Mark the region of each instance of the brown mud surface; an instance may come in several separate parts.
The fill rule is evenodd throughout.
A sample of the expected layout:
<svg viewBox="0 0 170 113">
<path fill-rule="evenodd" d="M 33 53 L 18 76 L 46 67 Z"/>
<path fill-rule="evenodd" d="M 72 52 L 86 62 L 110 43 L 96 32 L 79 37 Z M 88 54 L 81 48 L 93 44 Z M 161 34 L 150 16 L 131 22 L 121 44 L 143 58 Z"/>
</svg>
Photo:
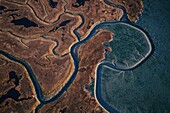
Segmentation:
<svg viewBox="0 0 170 113">
<path fill-rule="evenodd" d="M 84 39 L 90 31 L 97 23 L 109 20 L 118 20 L 122 17 L 123 13 L 121 9 L 112 7 L 104 3 L 104 0 L 86 0 L 82 3 L 78 3 L 77 0 L 2 0 L 0 6 L 0 50 L 1 50 L 10 54 L 17 58 L 21 59 L 28 63 L 38 81 L 42 90 L 42 94 L 45 99 L 50 99 L 67 83 L 74 70 L 74 66 L 73 59 L 70 53 L 70 47 L 79 41 Z M 85 85 L 91 85 L 91 78 L 95 79 L 95 70 L 98 64 L 104 57 L 105 50 L 110 51 L 110 48 L 103 47 L 103 43 L 110 41 L 112 38 L 112 33 L 105 31 L 99 30 L 97 34 L 90 40 L 80 46 L 77 50 L 78 56 L 80 60 L 78 73 L 74 81 L 63 95 L 59 99 L 45 105 L 40 110 L 40 112 L 67 112 L 74 111 L 75 113 L 86 112 L 90 113 L 93 112 L 105 112 L 100 106 L 95 99 L 85 87 Z M 0 90 L 0 98 L 7 94 L 11 90 L 18 93 L 20 95 L 16 100 L 9 98 L 0 103 L 0 111 L 6 112 L 33 112 L 39 101 L 37 100 L 32 82 L 29 77 L 27 70 L 20 64 L 10 60 L 0 54 L 0 79 L 1 83 Z M 126 1 L 108 0 L 112 3 L 122 5 L 127 11 L 129 19 L 134 22 L 137 20 L 143 9 L 143 4 L 141 0 L 128 0 Z M 10 72 L 21 78 L 9 80 L 9 74 Z M 81 37 L 77 37 L 73 31 L 79 26 L 81 27 L 77 31 Z M 16 81 L 20 80 L 18 85 Z M 84 19 L 84 23 L 80 26 Z M 27 100 L 21 101 L 23 99 Z"/>
<path fill-rule="evenodd" d="M 33 85 L 25 68 L 21 65 L 17 63 L 12 61 L 4 56 L 0 55 L 0 109 L 1 113 L 20 112 L 26 113 L 27 112 L 33 112 L 35 108 L 39 103 L 38 99 L 36 97 L 36 93 L 35 93 Z"/>
<path fill-rule="evenodd" d="M 115 4 L 120 5 L 124 7 L 125 7 L 126 11 L 127 11 L 127 15 L 130 20 L 130 21 L 135 22 L 136 22 L 141 14 L 142 14 L 144 6 L 143 5 L 143 1 L 141 0 L 108 0 L 109 2 Z"/>
<path fill-rule="evenodd" d="M 40 109 L 40 112 L 44 113 L 47 112 L 60 112 L 64 111 L 64 113 L 68 113 L 72 112 L 75 113 L 81 113 L 79 112 L 85 113 L 83 112 L 92 113 L 102 113 L 106 112 L 101 108 L 95 99 L 94 96 L 91 96 L 87 89 L 86 90 L 85 85 L 90 85 L 91 83 L 91 78 L 95 78 L 95 70 L 97 66 L 97 65 L 104 57 L 105 49 L 110 50 L 110 48 L 107 48 L 103 46 L 104 43 L 112 40 L 112 35 L 114 35 L 110 32 L 101 30 L 91 39 L 87 42 L 81 45 L 78 50 L 78 53 L 80 61 L 78 73 L 74 81 L 73 82 L 64 94 L 57 100 L 51 103 L 47 104 Z"/>
</svg>

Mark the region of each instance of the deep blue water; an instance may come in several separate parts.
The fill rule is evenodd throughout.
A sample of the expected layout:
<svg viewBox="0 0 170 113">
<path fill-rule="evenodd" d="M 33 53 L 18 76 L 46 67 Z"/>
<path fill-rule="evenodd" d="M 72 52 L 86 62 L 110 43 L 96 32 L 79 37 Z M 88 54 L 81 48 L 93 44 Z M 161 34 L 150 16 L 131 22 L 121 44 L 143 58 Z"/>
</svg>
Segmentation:
<svg viewBox="0 0 170 113">
<path fill-rule="evenodd" d="M 167 38 L 169 35 L 169 17 L 167 16 L 169 7 L 167 4 L 170 2 L 166 1 L 162 1 L 160 4 L 158 0 L 154 1 L 147 1 L 147 3 L 146 4 L 144 0 L 145 9 L 143 14 L 139 21 L 135 24 L 132 24 L 133 26 L 138 28 L 141 30 L 145 29 L 146 33 L 148 32 L 153 41 L 155 47 L 154 50 L 153 55 L 149 58 L 144 63 L 133 70 L 133 73 L 138 81 L 139 81 L 140 85 L 139 85 L 137 81 L 134 86 L 138 86 L 137 89 L 142 84 L 147 84 L 145 88 L 140 90 L 140 92 L 142 96 L 138 97 L 137 96 L 136 94 L 136 98 L 144 98 L 143 95 L 148 95 L 148 99 L 152 99 L 152 100 L 156 99 L 157 102 L 163 104 L 169 104 L 169 96 L 166 95 L 170 95 L 169 90 L 169 81 L 170 79 L 168 74 L 169 72 L 168 66 L 170 67 L 168 63 L 166 62 L 169 62 L 169 50 L 166 48 L 169 48 L 169 43 L 168 45 L 169 38 Z M 76 51 L 75 51 L 78 46 L 88 41 L 91 37 L 95 35 L 95 31 L 101 26 L 105 24 L 108 24 L 109 22 L 103 22 L 96 26 L 87 37 L 83 40 L 75 44 L 71 47 L 71 54 L 74 60 L 75 71 L 73 73 L 70 79 L 69 80 L 61 90 L 53 97 L 49 100 L 44 100 L 41 91 L 40 87 L 32 71 L 31 67 L 24 61 L 6 53 L 2 51 L 0 51 L 0 53 L 15 61 L 20 63 L 25 66 L 29 73 L 31 79 L 35 87 L 38 98 L 41 102 L 41 104 L 37 107 L 36 112 L 38 112 L 38 109 L 44 105 L 45 104 L 54 101 L 60 97 L 70 85 L 72 83 L 76 76 L 78 70 L 78 66 L 79 60 L 77 57 Z M 121 98 L 119 100 L 118 103 L 113 103 L 113 104 L 107 101 L 103 96 L 104 95 L 103 92 L 107 92 L 107 88 L 105 86 L 105 82 L 100 81 L 101 80 L 106 79 L 104 78 L 99 78 L 102 77 L 104 73 L 106 75 L 105 76 L 114 74 L 113 70 L 109 69 L 108 68 L 107 73 L 104 72 L 104 68 L 103 68 L 99 66 L 102 70 L 103 74 L 98 75 L 99 82 L 101 83 L 101 87 L 97 86 L 98 90 L 96 94 L 101 98 L 98 98 L 100 103 L 103 106 L 109 111 L 114 112 L 119 112 L 119 110 L 122 110 L 121 106 L 120 106 L 116 108 L 120 108 L 116 110 L 115 109 L 116 104 L 119 105 L 125 105 L 122 103 L 126 102 L 127 98 Z M 122 91 L 121 87 L 123 87 L 123 91 L 128 91 L 129 88 L 124 86 L 127 84 L 122 84 L 123 86 L 121 86 L 118 91 Z M 121 19 L 121 21 L 125 21 L 130 24 L 125 12 L 125 14 Z M 125 83 L 131 80 L 129 76 L 125 76 L 127 77 L 125 81 Z M 120 71 L 127 71 L 127 74 L 128 75 L 129 75 L 128 71 L 131 71 L 129 70 L 117 70 Z M 134 109 L 131 106 L 127 108 L 130 109 Z M 115 6 L 120 8 L 125 9 L 120 6 Z M 78 39 L 80 39 L 80 37 L 77 33 Z M 108 90 L 112 92 L 111 87 Z M 103 95 L 99 95 L 101 91 Z M 131 98 L 135 95 L 130 95 Z M 140 105 L 139 103 L 134 103 L 135 105 L 139 104 Z M 150 93 L 146 93 L 150 91 L 153 91 Z M 156 106 L 152 105 L 154 108 L 158 106 Z M 151 94 L 156 94 L 156 96 L 155 96 Z M 124 101 L 121 103 L 121 99 Z M 138 91 L 138 90 L 133 89 L 133 90 Z M 111 22 L 110 23 L 114 23 L 115 22 Z M 155 79 L 151 79 L 154 78 L 155 76 Z M 115 95 L 114 92 L 113 95 Z M 116 5 L 111 5 L 114 6 Z M 115 80 L 111 81 L 112 82 Z M 161 84 L 162 86 L 159 85 Z M 126 96 L 121 96 L 124 97 Z"/>
<path fill-rule="evenodd" d="M 149 34 L 153 44 L 154 48 L 152 55 L 141 65 L 136 68 L 137 69 L 127 71 L 123 71 L 111 68 L 106 67 L 102 66 L 102 72 L 97 76 L 101 77 L 101 90 L 100 94 L 102 99 L 110 106 L 114 109 L 118 110 L 120 112 L 124 112 L 129 113 L 133 112 L 158 113 L 169 113 L 170 111 L 170 73 L 170 48 L 170 26 L 169 21 L 170 23 L 170 17 L 168 16 L 170 11 L 169 0 L 165 1 L 153 0 L 144 0 L 144 10 L 142 15 L 137 23 L 135 24 L 145 29 Z"/>
<path fill-rule="evenodd" d="M 51 8 L 55 8 L 57 6 L 58 2 L 54 2 L 53 0 L 49 0 L 49 6 L 50 4 Z"/>
<path fill-rule="evenodd" d="M 27 28 L 30 27 L 37 27 L 39 26 L 35 23 L 24 17 L 24 18 L 13 20 L 10 22 L 13 23 L 16 25 L 22 25 Z"/>
</svg>

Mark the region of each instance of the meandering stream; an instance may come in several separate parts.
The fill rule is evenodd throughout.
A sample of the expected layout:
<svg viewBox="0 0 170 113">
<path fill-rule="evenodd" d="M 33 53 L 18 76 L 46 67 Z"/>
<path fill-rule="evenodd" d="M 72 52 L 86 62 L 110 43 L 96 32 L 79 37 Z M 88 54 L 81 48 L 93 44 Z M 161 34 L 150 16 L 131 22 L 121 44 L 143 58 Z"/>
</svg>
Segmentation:
<svg viewBox="0 0 170 113">
<path fill-rule="evenodd" d="M 82 44 L 86 42 L 92 38 L 96 33 L 97 29 L 101 29 L 103 27 L 101 26 L 109 25 L 113 26 L 117 24 L 128 26 L 139 31 L 144 35 L 146 39 L 148 44 L 149 50 L 146 56 L 131 67 L 127 68 L 123 68 L 115 66 L 112 62 L 105 62 L 99 63 L 97 69 L 96 73 L 97 73 L 96 77 L 95 86 L 95 95 L 100 105 L 109 112 L 118 112 L 118 111 L 108 105 L 101 97 L 100 93 L 99 93 L 101 88 L 100 87 L 100 70 L 101 66 L 105 65 L 110 67 L 111 68 L 116 69 L 121 71 L 132 70 L 139 66 L 151 55 L 152 51 L 152 47 L 153 45 L 149 35 L 143 28 L 135 24 L 130 22 L 127 16 L 127 14 L 124 7 L 109 3 L 107 0 L 105 0 L 105 3 L 109 5 L 115 7 L 120 8 L 122 9 L 124 13 L 122 17 L 119 21 L 108 21 L 102 22 L 94 26 L 89 33 L 84 39 L 80 41 L 81 37 L 77 32 L 78 29 L 83 25 L 84 21 L 84 17 L 82 15 L 78 15 L 82 17 L 82 22 L 74 31 L 75 34 L 78 38 L 79 42 L 78 42 L 71 46 L 70 53 L 74 61 L 74 71 L 68 81 L 56 95 L 48 100 L 46 100 L 43 98 L 41 89 L 39 84 L 30 66 L 23 60 L 15 57 L 1 50 L 0 49 L 0 54 L 1 54 L 12 60 L 13 60 L 23 65 L 27 70 L 34 86 L 36 91 L 37 97 L 41 103 L 42 104 L 38 105 L 35 111 L 37 113 L 40 108 L 44 105 L 50 102 L 54 101 L 60 97 L 67 89 L 71 84 L 75 78 L 77 74 L 79 66 L 79 60 L 76 52 L 76 48 L 80 46 Z M 57 46 L 54 48 L 55 49 Z"/>
</svg>

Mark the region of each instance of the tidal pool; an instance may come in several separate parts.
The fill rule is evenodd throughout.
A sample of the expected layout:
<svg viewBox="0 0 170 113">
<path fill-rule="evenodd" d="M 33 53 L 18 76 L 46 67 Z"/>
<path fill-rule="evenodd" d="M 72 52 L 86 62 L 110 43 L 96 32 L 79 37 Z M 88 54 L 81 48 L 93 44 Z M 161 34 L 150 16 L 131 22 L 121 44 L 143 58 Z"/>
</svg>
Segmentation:
<svg viewBox="0 0 170 113">
<path fill-rule="evenodd" d="M 141 69 L 136 69 L 129 71 L 122 71 L 110 68 L 111 67 L 104 66 L 103 65 L 102 70 L 100 77 L 101 77 L 100 81 L 101 85 L 101 91 L 100 89 L 98 93 L 100 93 L 101 97 L 108 105 L 109 106 L 121 113 L 169 113 L 170 109 L 169 107 L 170 103 L 170 96 L 169 98 L 170 92 L 170 88 L 169 90 L 170 83 L 167 77 L 154 76 L 150 71 L 154 72 L 154 69 L 149 68 L 144 71 Z M 149 75 L 145 73 L 149 73 L 153 76 L 147 76 Z"/>
<path fill-rule="evenodd" d="M 105 60 L 103 61 L 112 62 L 117 68 L 126 69 L 133 68 L 139 64 L 147 57 L 148 57 L 151 52 L 152 49 L 151 44 L 149 38 L 144 32 L 137 28 L 125 23 L 114 23 L 112 24 L 106 24 L 101 27 L 101 29 L 105 29 L 114 33 L 113 36 L 113 40 L 105 45 L 108 46 L 110 46 L 112 50 L 111 52 L 107 52 L 105 56 Z"/>
<path fill-rule="evenodd" d="M 135 24 L 143 28 L 148 32 L 150 36 L 154 46 L 152 55 L 144 62 L 140 65 L 137 68 L 125 71 L 117 70 L 113 68 L 106 66 L 102 66 L 101 72 L 98 76 L 101 84 L 99 94 L 106 104 L 121 113 L 133 113 L 131 112 L 138 113 L 170 113 L 170 74 L 170 46 L 169 41 L 170 43 L 170 18 L 169 13 L 170 9 L 169 0 L 159 1 L 161 0 L 144 0 L 144 10 L 138 22 Z M 117 58 L 113 55 L 116 53 L 106 53 L 106 61 L 112 61 L 112 59 Z M 113 48 L 112 52 L 113 51 L 117 53 L 122 51 L 119 49 L 114 49 L 115 45 L 112 41 L 109 45 Z M 139 49 L 144 50 L 141 45 Z M 111 28 L 110 26 L 106 29 Z M 118 50 L 119 51 L 114 51 L 114 50 Z"/>
</svg>

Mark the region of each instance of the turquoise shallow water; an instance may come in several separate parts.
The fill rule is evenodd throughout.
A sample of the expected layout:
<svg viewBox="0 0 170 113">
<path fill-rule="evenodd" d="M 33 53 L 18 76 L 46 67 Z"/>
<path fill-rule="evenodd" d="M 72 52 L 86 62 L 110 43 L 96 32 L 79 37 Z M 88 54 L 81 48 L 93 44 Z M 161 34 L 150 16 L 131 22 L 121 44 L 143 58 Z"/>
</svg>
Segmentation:
<svg viewBox="0 0 170 113">
<path fill-rule="evenodd" d="M 170 43 L 170 23 L 169 25 L 170 19 L 169 13 L 170 11 L 169 0 L 164 1 L 154 0 L 144 0 L 144 11 L 140 19 L 136 24 L 145 29 L 149 34 L 152 40 L 154 45 L 154 49 L 153 53 L 143 64 L 136 68 L 132 70 L 126 71 L 121 71 L 102 66 L 101 81 L 101 96 L 106 103 L 115 109 L 120 112 L 130 113 L 134 112 L 141 113 L 169 113 L 170 111 L 170 73 L 170 46 L 169 41 Z"/>
</svg>

